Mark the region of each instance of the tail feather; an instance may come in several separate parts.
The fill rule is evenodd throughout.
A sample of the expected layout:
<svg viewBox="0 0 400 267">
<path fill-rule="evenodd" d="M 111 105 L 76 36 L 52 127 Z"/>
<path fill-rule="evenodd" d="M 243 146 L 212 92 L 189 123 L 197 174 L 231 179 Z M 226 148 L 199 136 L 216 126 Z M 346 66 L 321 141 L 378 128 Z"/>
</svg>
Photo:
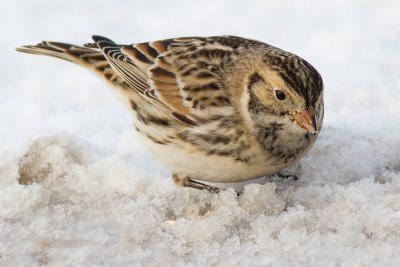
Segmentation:
<svg viewBox="0 0 400 267">
<path fill-rule="evenodd" d="M 92 48 L 83 47 L 65 43 L 46 41 L 44 41 L 36 45 L 29 45 L 20 47 L 15 50 L 26 53 L 51 56 L 72 62 L 80 64 L 85 64 L 87 63 L 95 65 L 96 61 L 90 60 L 94 55 L 97 59 L 97 61 L 105 59 L 101 52 Z"/>
<path fill-rule="evenodd" d="M 91 43 L 84 46 L 79 46 L 65 43 L 49 41 L 44 41 L 36 45 L 27 45 L 16 48 L 17 51 L 31 54 L 44 55 L 53 57 L 75 63 L 95 72 L 114 85 L 125 88 L 128 86 L 122 78 L 113 70 L 96 43 Z"/>
<path fill-rule="evenodd" d="M 99 44 L 104 45 L 108 48 L 118 46 L 117 44 L 107 38 L 98 36 L 93 36 L 94 43 L 90 43 L 80 46 L 64 43 L 48 41 L 44 41 L 36 45 L 30 45 L 22 46 L 16 49 L 17 51 L 31 54 L 44 55 L 54 57 L 74 63 L 84 67 L 97 74 L 116 89 L 115 92 L 120 96 L 120 100 L 126 105 L 130 107 L 132 99 L 138 97 L 137 92 L 125 81 L 123 77 L 112 68 L 104 53 L 108 53 L 100 48 Z"/>
</svg>

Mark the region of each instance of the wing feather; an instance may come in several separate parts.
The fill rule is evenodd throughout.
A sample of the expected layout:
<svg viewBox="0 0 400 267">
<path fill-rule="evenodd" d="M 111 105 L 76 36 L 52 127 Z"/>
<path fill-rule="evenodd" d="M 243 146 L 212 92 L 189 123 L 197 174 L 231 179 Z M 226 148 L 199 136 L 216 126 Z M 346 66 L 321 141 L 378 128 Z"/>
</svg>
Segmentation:
<svg viewBox="0 0 400 267">
<path fill-rule="evenodd" d="M 187 38 L 171 39 L 146 43 L 139 43 L 131 45 L 119 45 L 104 37 L 94 36 L 94 40 L 112 67 L 129 85 L 152 103 L 171 115 L 181 122 L 192 125 L 200 123 L 205 120 L 228 115 L 234 111 L 229 99 L 229 93 L 220 72 L 226 56 L 232 49 L 221 44 L 210 45 L 210 41 L 206 38 Z"/>
</svg>

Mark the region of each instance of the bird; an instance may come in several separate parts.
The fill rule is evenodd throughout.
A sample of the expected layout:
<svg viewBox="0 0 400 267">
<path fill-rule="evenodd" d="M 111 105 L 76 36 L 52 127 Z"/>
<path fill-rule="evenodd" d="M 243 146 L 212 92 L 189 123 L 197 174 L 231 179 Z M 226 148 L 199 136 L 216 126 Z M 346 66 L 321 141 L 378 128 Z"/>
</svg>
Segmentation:
<svg viewBox="0 0 400 267">
<path fill-rule="evenodd" d="M 220 189 L 207 183 L 237 183 L 278 173 L 297 162 L 306 155 L 317 139 L 322 127 L 324 110 L 323 91 L 323 79 L 317 70 L 303 58 L 279 48 L 259 41 L 234 36 L 184 37 L 129 44 L 118 44 L 106 37 L 92 35 L 93 42 L 80 45 L 49 41 L 18 47 L 17 51 L 54 57 L 75 63 L 97 74 L 115 90 L 132 115 L 134 126 L 156 158 L 171 171 L 173 180 L 177 185 L 216 192 Z"/>
</svg>

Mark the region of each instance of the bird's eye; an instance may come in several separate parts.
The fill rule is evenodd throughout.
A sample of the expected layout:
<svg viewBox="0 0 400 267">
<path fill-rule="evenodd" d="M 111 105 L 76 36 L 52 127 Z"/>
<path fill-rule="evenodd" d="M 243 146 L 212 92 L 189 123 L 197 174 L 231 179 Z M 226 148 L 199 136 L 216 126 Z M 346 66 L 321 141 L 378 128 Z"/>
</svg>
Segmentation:
<svg viewBox="0 0 400 267">
<path fill-rule="evenodd" d="M 280 90 L 275 90 L 274 93 L 275 91 L 275 95 L 277 99 L 282 101 L 283 100 L 287 97 L 286 96 L 284 92 Z"/>
</svg>

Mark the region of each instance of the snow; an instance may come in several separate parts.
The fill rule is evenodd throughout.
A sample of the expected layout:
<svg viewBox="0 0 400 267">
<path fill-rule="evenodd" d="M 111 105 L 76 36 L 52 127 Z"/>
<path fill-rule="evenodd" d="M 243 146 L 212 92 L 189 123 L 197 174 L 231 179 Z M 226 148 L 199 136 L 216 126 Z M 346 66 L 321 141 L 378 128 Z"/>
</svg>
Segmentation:
<svg viewBox="0 0 400 267">
<path fill-rule="evenodd" d="M 400 266 L 400 78 L 398 74 L 400 53 L 400 5 L 398 1 L 266 1 L 154 1 L 52 1 L 48 0 L 3 2 L 0 12 L 1 47 L 0 132 L 0 266 L 207 266 Z M 245 189 L 238 198 L 232 188 L 217 194 L 174 187 L 168 172 L 153 159 L 132 127 L 130 115 L 102 82 L 76 66 L 54 59 L 18 54 L 12 50 L 18 45 L 35 43 L 44 39 L 77 43 L 89 42 L 91 34 L 102 34 L 122 43 L 127 43 L 181 36 L 229 34 L 258 39 L 298 54 L 312 63 L 321 73 L 325 82 L 326 117 L 323 130 L 315 146 L 301 162 L 287 171 L 299 175 L 298 181 L 269 177 L 235 187 Z"/>
</svg>

